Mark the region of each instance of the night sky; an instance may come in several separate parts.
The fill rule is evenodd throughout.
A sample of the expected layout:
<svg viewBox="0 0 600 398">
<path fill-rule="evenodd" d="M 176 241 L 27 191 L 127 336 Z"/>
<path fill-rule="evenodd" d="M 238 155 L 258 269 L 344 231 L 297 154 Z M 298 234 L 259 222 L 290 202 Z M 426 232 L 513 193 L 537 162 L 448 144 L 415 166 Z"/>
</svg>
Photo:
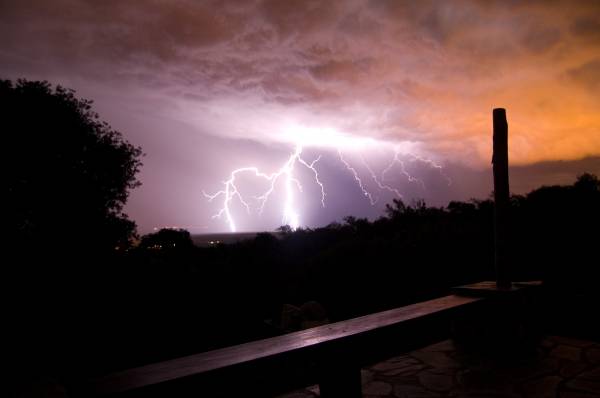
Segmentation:
<svg viewBox="0 0 600 398">
<path fill-rule="evenodd" d="M 225 194 L 209 201 L 207 196 L 224 189 L 233 169 L 256 166 L 270 181 L 252 171 L 237 173 L 235 182 L 241 197 L 233 195 L 228 207 L 237 231 L 271 230 L 290 221 L 290 211 L 300 226 L 322 226 L 348 215 L 376 218 L 395 196 L 408 203 L 419 197 L 439 207 L 454 199 L 487 198 L 491 191 L 491 116 L 493 107 L 508 108 L 512 192 L 522 194 L 542 184 L 571 183 L 583 171 L 600 174 L 600 1 L 196 1 L 0 1 L 0 78 L 44 79 L 76 90 L 78 96 L 94 100 L 99 116 L 147 154 L 139 177 L 143 185 L 132 192 L 126 210 L 143 234 L 164 226 L 180 226 L 196 233 L 230 230 L 226 212 L 212 219 L 224 205 Z M 301 149 L 300 156 L 288 162 Z"/>
</svg>

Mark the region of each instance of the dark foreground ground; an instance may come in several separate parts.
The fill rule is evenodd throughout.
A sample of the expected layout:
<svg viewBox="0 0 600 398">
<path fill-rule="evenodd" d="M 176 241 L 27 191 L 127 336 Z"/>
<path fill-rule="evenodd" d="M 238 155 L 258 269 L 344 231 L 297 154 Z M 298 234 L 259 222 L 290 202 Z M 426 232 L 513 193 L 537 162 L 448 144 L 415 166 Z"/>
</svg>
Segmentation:
<svg viewBox="0 0 600 398">
<path fill-rule="evenodd" d="M 530 398 L 589 398 L 600 397 L 600 344 L 592 341 L 554 336 L 550 336 L 543 338 L 534 353 L 515 359 L 510 363 L 499 364 L 471 354 L 467 354 L 454 344 L 450 339 L 373 365 L 362 370 L 363 396 L 367 398 L 395 397 L 400 398 L 438 398 L 442 397 L 473 398 Z M 306 389 L 295 391 L 281 396 L 278 398 L 313 398 L 319 396 L 318 386 L 313 386 Z"/>
</svg>

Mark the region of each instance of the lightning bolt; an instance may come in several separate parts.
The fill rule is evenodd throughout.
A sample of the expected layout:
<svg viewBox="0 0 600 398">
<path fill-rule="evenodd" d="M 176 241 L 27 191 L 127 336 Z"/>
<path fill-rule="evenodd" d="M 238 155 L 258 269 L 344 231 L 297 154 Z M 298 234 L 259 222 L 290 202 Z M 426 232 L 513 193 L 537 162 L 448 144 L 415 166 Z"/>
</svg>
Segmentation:
<svg viewBox="0 0 600 398">
<path fill-rule="evenodd" d="M 288 159 L 280 169 L 273 173 L 269 174 L 264 173 L 255 167 L 244 167 L 233 170 L 227 180 L 223 182 L 224 188 L 213 194 L 208 194 L 203 191 L 204 196 L 207 197 L 209 202 L 221 197 L 223 198 L 223 204 L 221 208 L 212 218 L 220 218 L 224 216 L 231 232 L 236 232 L 236 226 L 231 211 L 231 206 L 234 199 L 237 199 L 246 209 L 249 214 L 251 213 L 251 206 L 249 202 L 240 192 L 236 184 L 236 178 L 241 174 L 250 174 L 258 178 L 263 179 L 269 182 L 269 188 L 261 195 L 254 198 L 258 201 L 258 213 L 262 214 L 266 204 L 272 194 L 275 190 L 280 179 L 284 179 L 285 189 L 285 199 L 283 209 L 282 221 L 283 225 L 288 225 L 295 230 L 300 226 L 300 217 L 294 206 L 294 194 L 296 189 L 302 193 L 303 188 L 299 180 L 294 177 L 294 171 L 297 164 L 304 166 L 314 174 L 314 179 L 321 191 L 321 204 L 325 208 L 325 190 L 315 166 L 321 158 L 321 156 L 309 163 L 301 157 L 303 147 L 298 145 Z"/>
<path fill-rule="evenodd" d="M 209 202 L 221 196 L 224 197 L 223 207 L 212 218 L 221 218 L 224 214 L 231 232 L 235 232 L 236 228 L 230 209 L 230 205 L 233 199 L 237 198 L 246 209 L 249 214 L 250 212 L 250 206 L 240 193 L 235 183 L 237 175 L 239 174 L 251 172 L 257 177 L 263 178 L 269 181 L 273 181 L 273 175 L 269 175 L 262 173 L 255 167 L 246 167 L 242 168 L 239 168 L 231 172 L 229 179 L 223 182 L 225 188 L 211 195 L 203 191 L 204 196 L 207 197 Z"/>
<path fill-rule="evenodd" d="M 422 180 L 414 177 L 406 170 L 404 160 L 400 159 L 401 151 L 395 150 L 393 159 L 391 161 L 388 165 L 383 171 L 381 177 L 382 180 L 385 180 L 385 175 L 393 169 L 395 165 L 400 165 L 400 173 L 406 177 L 409 182 L 419 183 L 425 191 L 425 186 Z"/>
<path fill-rule="evenodd" d="M 222 199 L 222 206 L 212 218 L 225 218 L 231 232 L 236 232 L 237 228 L 231 209 L 234 203 L 238 202 L 245 208 L 247 213 L 251 214 L 255 206 L 259 215 L 263 214 L 265 208 L 273 193 L 283 184 L 284 200 L 282 206 L 282 225 L 288 225 L 295 231 L 301 224 L 300 216 L 295 206 L 295 193 L 303 191 L 302 183 L 295 177 L 295 172 L 298 166 L 304 167 L 312 173 L 314 182 L 319 186 L 321 195 L 321 206 L 325 207 L 326 191 L 316 166 L 321 159 L 321 155 L 309 162 L 302 157 L 303 146 L 298 144 L 282 166 L 276 171 L 269 174 L 261 171 L 256 167 L 242 167 L 232 171 L 227 180 L 223 181 L 223 189 L 211 194 L 202 191 L 209 202 L 219 199 Z M 393 194 L 400 198 L 404 198 L 399 189 L 386 182 L 386 175 L 393 170 L 398 170 L 410 182 L 418 184 L 425 190 L 425 183 L 408 172 L 405 162 L 422 162 L 438 170 L 450 185 L 452 180 L 444 174 L 442 166 L 429 159 L 410 153 L 402 152 L 396 148 L 392 159 L 383 170 L 379 176 L 367 162 L 362 155 L 360 157 L 362 164 L 379 189 Z M 237 182 L 240 177 L 248 176 L 264 180 L 268 183 L 268 187 L 261 195 L 250 198 L 245 198 L 238 188 Z M 350 173 L 366 199 L 373 205 L 377 204 L 378 198 L 368 190 L 358 171 L 344 156 L 340 148 L 337 152 L 340 161 Z"/>
<path fill-rule="evenodd" d="M 363 164 L 370 174 L 372 178 L 380 189 L 382 190 L 386 190 L 396 195 L 400 198 L 401 198 L 402 200 L 403 196 L 399 191 L 399 190 L 388 185 L 382 182 L 383 178 L 383 174 L 381 180 L 378 178 L 376 174 L 369 165 L 366 161 L 363 156 L 361 156 L 361 160 Z"/>
<path fill-rule="evenodd" d="M 413 162 L 417 160 L 421 162 L 426 163 L 431 167 L 437 169 L 442 177 L 447 180 L 447 184 L 449 187 L 452 183 L 452 182 L 451 178 L 444 173 L 443 168 L 442 166 L 434 162 L 433 160 L 426 158 L 413 154 L 408 154 L 413 158 Z"/>
<path fill-rule="evenodd" d="M 340 160 L 345 166 L 347 170 L 351 172 L 354 178 L 362 192 L 364 196 L 368 198 L 371 204 L 371 205 L 375 205 L 377 201 L 373 196 L 365 187 L 358 173 L 355 168 L 350 165 L 344 158 L 341 150 L 338 150 L 338 155 Z"/>
</svg>

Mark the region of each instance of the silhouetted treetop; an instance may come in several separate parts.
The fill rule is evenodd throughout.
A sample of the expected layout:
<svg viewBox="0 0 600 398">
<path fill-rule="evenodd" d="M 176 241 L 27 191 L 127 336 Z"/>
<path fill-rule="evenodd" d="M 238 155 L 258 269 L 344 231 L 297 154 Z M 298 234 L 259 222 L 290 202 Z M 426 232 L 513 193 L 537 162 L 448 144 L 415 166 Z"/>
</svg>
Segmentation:
<svg viewBox="0 0 600 398">
<path fill-rule="evenodd" d="M 194 246 L 190 234 L 187 230 L 181 229 L 163 228 L 156 232 L 149 234 L 143 236 L 140 243 L 141 248 L 156 250 L 177 250 L 188 249 Z"/>
<path fill-rule="evenodd" d="M 101 246 L 105 248 L 126 244 L 135 232 L 135 225 L 122 211 L 130 190 L 141 184 L 135 177 L 141 165 L 141 149 L 132 145 L 100 118 L 92 108 L 92 101 L 75 97 L 75 91 L 58 86 L 53 87 L 46 81 L 19 80 L 15 83 L 0 79 L 0 117 L 3 124 L 3 155 L 4 169 L 9 170 L 5 187 L 7 194 L 6 219 L 13 239 L 22 244 L 45 242 L 54 246 L 60 241 L 61 246 Z"/>
<path fill-rule="evenodd" d="M 588 192 L 597 194 L 600 193 L 600 181 L 596 175 L 588 173 L 583 173 L 582 175 L 578 176 L 577 180 L 574 185 L 575 189 Z"/>
</svg>

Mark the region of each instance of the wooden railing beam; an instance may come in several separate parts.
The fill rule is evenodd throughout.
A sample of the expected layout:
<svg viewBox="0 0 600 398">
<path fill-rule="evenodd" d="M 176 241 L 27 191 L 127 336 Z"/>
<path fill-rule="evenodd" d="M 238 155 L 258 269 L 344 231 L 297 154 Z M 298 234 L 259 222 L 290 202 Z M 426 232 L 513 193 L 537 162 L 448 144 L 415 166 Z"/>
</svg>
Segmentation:
<svg viewBox="0 0 600 398">
<path fill-rule="evenodd" d="M 452 319 L 481 309 L 486 300 L 482 298 L 451 295 L 390 310 L 266 339 L 127 370 L 91 380 L 73 391 L 73 396 L 90 396 L 119 395 L 139 392 L 141 396 L 168 394 L 168 392 L 193 390 L 197 392 L 223 389 L 251 396 L 255 393 L 264 396 L 318 383 L 323 390 L 323 397 L 360 397 L 360 369 L 365 366 L 450 337 Z M 265 388 L 269 391 L 258 391 Z"/>
</svg>

